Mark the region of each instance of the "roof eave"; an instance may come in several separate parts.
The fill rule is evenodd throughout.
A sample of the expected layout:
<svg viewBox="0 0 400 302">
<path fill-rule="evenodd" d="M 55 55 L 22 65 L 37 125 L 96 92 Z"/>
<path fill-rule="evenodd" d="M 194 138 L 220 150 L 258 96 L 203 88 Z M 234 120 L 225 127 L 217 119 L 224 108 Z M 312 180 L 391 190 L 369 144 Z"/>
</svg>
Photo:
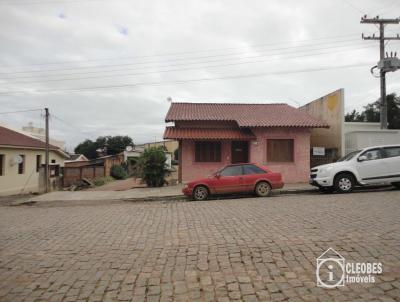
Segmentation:
<svg viewBox="0 0 400 302">
<path fill-rule="evenodd" d="M 11 149 L 21 149 L 38 150 L 46 150 L 45 147 L 26 146 L 14 145 L 6 145 L 0 144 L 0 147 Z M 50 148 L 49 151 L 57 152 L 58 153 L 64 157 L 69 159 L 69 155 L 65 152 L 63 150 L 54 148 Z"/>
</svg>

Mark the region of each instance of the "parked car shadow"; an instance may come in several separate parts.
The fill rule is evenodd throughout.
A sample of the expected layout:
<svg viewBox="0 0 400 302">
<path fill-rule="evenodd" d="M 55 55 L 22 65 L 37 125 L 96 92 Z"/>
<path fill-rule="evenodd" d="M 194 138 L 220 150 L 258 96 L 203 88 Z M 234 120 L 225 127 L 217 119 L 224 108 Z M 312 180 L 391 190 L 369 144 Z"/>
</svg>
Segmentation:
<svg viewBox="0 0 400 302">
<path fill-rule="evenodd" d="M 339 193 L 335 191 L 336 192 L 331 193 L 327 193 L 319 191 L 315 191 L 319 194 L 346 194 L 363 193 L 378 192 L 383 191 L 381 192 L 390 191 L 399 191 L 400 193 L 400 190 L 391 185 L 368 185 L 370 186 L 356 187 L 355 187 L 351 193 Z"/>
<path fill-rule="evenodd" d="M 262 200 L 279 196 L 281 194 L 272 191 L 269 196 L 265 197 L 259 197 L 254 194 L 250 193 L 236 193 L 220 195 L 212 195 L 208 197 L 205 201 L 220 200 L 237 199 L 252 198 L 256 198 Z M 201 201 L 197 201 L 191 198 L 187 197 L 186 201 L 195 202 L 203 202 Z"/>
</svg>

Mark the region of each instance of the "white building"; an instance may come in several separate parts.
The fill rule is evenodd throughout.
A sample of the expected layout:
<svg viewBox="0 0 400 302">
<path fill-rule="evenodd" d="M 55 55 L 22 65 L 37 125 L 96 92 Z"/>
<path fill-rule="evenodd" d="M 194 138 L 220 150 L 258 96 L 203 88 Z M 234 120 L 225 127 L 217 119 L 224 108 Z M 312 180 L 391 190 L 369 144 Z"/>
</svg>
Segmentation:
<svg viewBox="0 0 400 302">
<path fill-rule="evenodd" d="M 359 150 L 363 148 L 378 145 L 400 144 L 400 130 L 382 129 L 380 127 L 380 123 L 362 122 L 345 122 L 344 125 L 345 149 L 346 154 L 353 151 Z"/>
<path fill-rule="evenodd" d="M 30 122 L 29 121 L 28 126 L 24 126 L 23 125 L 22 130 L 30 135 L 35 137 L 44 142 L 45 142 L 45 130 L 44 128 L 34 127 L 32 122 Z M 50 137 L 49 139 L 49 143 L 52 145 L 57 147 L 63 150 L 65 150 L 65 141 L 58 140 Z"/>
</svg>

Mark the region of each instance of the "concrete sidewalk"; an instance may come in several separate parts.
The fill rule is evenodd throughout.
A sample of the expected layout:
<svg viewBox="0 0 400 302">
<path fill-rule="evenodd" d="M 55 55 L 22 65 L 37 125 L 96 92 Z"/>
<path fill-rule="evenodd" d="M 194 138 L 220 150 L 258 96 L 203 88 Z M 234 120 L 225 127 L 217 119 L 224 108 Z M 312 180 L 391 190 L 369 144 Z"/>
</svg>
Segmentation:
<svg viewBox="0 0 400 302">
<path fill-rule="evenodd" d="M 178 185 L 174 186 L 169 186 L 157 188 L 138 188 L 122 191 L 61 191 L 53 192 L 33 197 L 23 203 L 38 203 L 43 204 L 53 202 L 68 202 L 91 201 L 95 202 L 106 201 L 141 201 L 160 200 L 183 199 L 185 198 L 181 192 L 183 185 Z M 272 194 L 290 194 L 310 192 L 316 191 L 316 189 L 307 183 L 300 183 L 298 184 L 288 184 L 283 188 L 278 190 L 274 190 Z"/>
</svg>

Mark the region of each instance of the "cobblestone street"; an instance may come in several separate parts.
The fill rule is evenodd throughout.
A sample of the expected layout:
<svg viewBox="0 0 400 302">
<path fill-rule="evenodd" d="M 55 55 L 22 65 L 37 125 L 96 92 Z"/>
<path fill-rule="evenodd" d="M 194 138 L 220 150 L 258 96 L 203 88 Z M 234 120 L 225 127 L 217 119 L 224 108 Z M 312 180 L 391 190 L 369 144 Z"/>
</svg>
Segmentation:
<svg viewBox="0 0 400 302">
<path fill-rule="evenodd" d="M 198 202 L 127 202 L 93 205 L 69 205 L 0 207 L 0 301 L 233 301 L 400 301 L 400 195 L 399 191 L 322 195 L 284 195 L 267 198 L 252 198 Z M 337 289 L 325 289 L 316 286 L 316 258 L 331 246 L 348 260 L 358 262 L 383 262 L 383 274 L 378 276 L 375 284 L 350 284 Z"/>
</svg>

